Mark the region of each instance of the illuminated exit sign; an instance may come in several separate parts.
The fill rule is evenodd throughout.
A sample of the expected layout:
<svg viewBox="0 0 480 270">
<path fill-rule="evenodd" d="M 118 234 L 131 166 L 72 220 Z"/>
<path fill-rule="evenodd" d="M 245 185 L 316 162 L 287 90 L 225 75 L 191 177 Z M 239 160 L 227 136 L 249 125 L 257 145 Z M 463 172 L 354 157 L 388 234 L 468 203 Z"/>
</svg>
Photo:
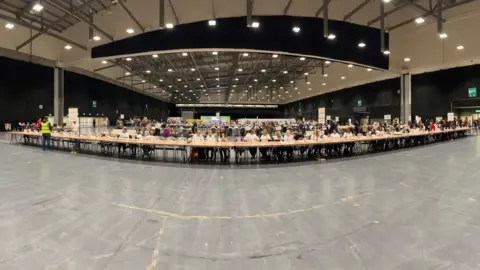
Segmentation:
<svg viewBox="0 0 480 270">
<path fill-rule="evenodd" d="M 477 91 L 476 87 L 474 88 L 468 88 L 468 97 L 477 97 Z"/>
</svg>

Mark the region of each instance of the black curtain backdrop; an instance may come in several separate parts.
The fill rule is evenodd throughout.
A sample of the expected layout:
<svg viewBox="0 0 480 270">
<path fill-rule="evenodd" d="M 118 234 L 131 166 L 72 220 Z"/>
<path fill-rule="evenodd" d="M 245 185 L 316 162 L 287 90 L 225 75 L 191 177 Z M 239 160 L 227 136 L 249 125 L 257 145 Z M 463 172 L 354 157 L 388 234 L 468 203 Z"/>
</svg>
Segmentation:
<svg viewBox="0 0 480 270">
<path fill-rule="evenodd" d="M 43 116 L 53 115 L 54 73 L 52 68 L 21 61 L 0 57 L 0 67 L 2 71 L 0 77 L 0 130 L 4 130 L 4 123 L 12 123 L 13 128 L 20 122 L 32 122 Z M 69 107 L 77 107 L 81 116 L 90 116 L 103 115 L 109 118 L 110 122 L 114 121 L 120 114 L 124 114 L 126 118 L 147 115 L 151 118 L 160 119 L 167 119 L 170 110 L 176 109 L 173 104 L 167 103 L 97 79 L 71 72 L 65 71 L 64 85 L 65 91 L 64 103 L 66 116 Z M 97 107 L 93 108 L 92 104 L 93 100 L 97 101 Z M 39 105 L 43 106 L 42 110 Z"/>
<path fill-rule="evenodd" d="M 338 115 L 340 122 L 345 122 L 349 119 L 359 119 L 363 115 L 367 115 L 372 119 L 383 119 L 385 114 L 390 114 L 392 118 L 399 117 L 400 113 L 400 96 L 399 92 L 400 86 L 400 79 L 397 78 L 354 87 L 325 94 L 294 102 L 282 107 L 285 117 L 293 118 L 318 119 L 318 108 L 325 107 L 326 111 L 326 115 L 330 115 L 333 119 Z M 362 107 L 368 113 L 362 114 L 354 112 L 354 108 Z M 361 106 L 357 106 L 359 101 L 361 101 Z"/>
</svg>

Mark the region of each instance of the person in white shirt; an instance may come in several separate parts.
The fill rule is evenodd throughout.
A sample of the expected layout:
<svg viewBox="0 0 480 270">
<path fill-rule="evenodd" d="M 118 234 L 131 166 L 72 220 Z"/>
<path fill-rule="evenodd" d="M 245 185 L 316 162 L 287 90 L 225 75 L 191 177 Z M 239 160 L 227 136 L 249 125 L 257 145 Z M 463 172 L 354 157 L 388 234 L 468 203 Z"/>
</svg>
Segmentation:
<svg viewBox="0 0 480 270">
<path fill-rule="evenodd" d="M 283 141 L 288 142 L 294 142 L 294 137 L 289 129 L 287 129 L 285 134 L 283 138 Z M 287 159 L 289 159 L 293 158 L 293 147 L 287 147 L 286 149 L 286 153 Z"/>
<path fill-rule="evenodd" d="M 335 139 L 339 139 L 341 138 L 340 134 L 338 134 L 336 129 L 334 129 L 332 135 L 331 133 L 330 138 Z"/>
<path fill-rule="evenodd" d="M 320 154 L 321 146 L 319 145 L 310 145 L 308 148 L 308 156 L 312 157 L 313 155 L 317 156 Z M 320 130 L 316 129 L 312 135 L 311 135 L 309 140 L 312 141 L 317 141 L 321 139 Z"/>
<path fill-rule="evenodd" d="M 219 147 L 220 153 L 221 161 L 226 162 L 224 163 L 228 162 L 228 156 L 229 158 L 228 152 L 229 154 L 230 150 L 229 148 L 221 147 L 220 149 Z M 218 140 L 219 143 L 224 143 L 228 142 L 228 139 L 226 137 L 224 132 L 221 132 L 219 137 Z"/>
<path fill-rule="evenodd" d="M 271 141 L 272 139 L 270 135 L 268 133 L 266 129 L 264 129 L 260 138 L 260 141 L 265 142 Z M 265 159 L 270 159 L 270 158 L 267 154 L 269 148 L 265 147 L 261 147 L 260 150 L 260 152 L 262 156 L 261 158 L 264 160 Z"/>
<path fill-rule="evenodd" d="M 195 135 L 193 135 L 192 139 L 192 143 L 197 143 L 204 142 L 204 138 L 201 134 L 200 130 L 197 130 Z"/>
<path fill-rule="evenodd" d="M 127 131 L 127 128 L 123 128 L 122 131 L 118 137 L 120 139 L 129 139 L 130 137 L 130 136 Z M 119 143 L 121 144 L 118 144 L 118 151 L 120 156 L 121 149 L 124 155 L 127 147 L 127 144 L 123 143 Z"/>
<path fill-rule="evenodd" d="M 254 134 L 254 129 L 250 129 L 249 133 L 245 136 L 245 141 L 250 143 L 254 142 L 259 141 L 258 135 Z M 251 155 L 251 159 L 254 160 L 257 152 L 257 148 L 256 147 L 252 147 L 248 149 Z"/>
<path fill-rule="evenodd" d="M 212 134 L 212 130 L 209 129 L 207 132 L 206 138 L 206 142 L 211 143 L 215 143 L 217 141 L 215 136 Z M 213 159 L 213 155 L 215 154 L 214 150 L 215 149 L 210 147 L 206 149 L 207 158 L 209 159 Z"/>
<path fill-rule="evenodd" d="M 349 129 L 348 127 L 343 135 L 343 138 L 348 139 L 353 139 L 354 136 L 352 132 L 352 130 L 349 126 Z M 345 146 L 345 151 L 349 153 L 352 153 L 353 151 L 354 143 L 346 143 Z"/>
</svg>

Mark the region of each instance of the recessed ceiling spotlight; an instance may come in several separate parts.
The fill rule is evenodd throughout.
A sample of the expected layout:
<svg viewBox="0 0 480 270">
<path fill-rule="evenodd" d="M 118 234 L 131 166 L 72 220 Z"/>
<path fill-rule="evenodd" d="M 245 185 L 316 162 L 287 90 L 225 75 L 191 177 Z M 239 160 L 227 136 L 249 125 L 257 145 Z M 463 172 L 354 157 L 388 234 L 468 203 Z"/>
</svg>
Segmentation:
<svg viewBox="0 0 480 270">
<path fill-rule="evenodd" d="M 252 85 L 249 85 L 249 88 L 252 88 Z"/>
<path fill-rule="evenodd" d="M 292 84 L 295 82 L 292 80 L 289 82 Z"/>
<path fill-rule="evenodd" d="M 323 74 L 324 77 L 328 77 L 328 74 L 324 73 L 326 74 Z"/>
<path fill-rule="evenodd" d="M 155 54 L 151 56 L 154 58 L 158 58 L 158 56 L 159 55 Z"/>
<path fill-rule="evenodd" d="M 362 48 L 366 47 L 366 44 L 364 42 L 360 42 L 358 45 L 358 47 Z"/>
<path fill-rule="evenodd" d="M 267 86 L 263 87 L 266 89 L 269 87 Z"/>
<path fill-rule="evenodd" d="M 404 59 L 405 62 L 409 62 L 412 60 L 408 57 L 407 57 L 405 58 Z"/>
<path fill-rule="evenodd" d="M 72 46 L 70 45 L 66 45 L 64 48 L 67 50 L 71 50 L 72 48 Z"/>
<path fill-rule="evenodd" d="M 100 41 L 101 39 L 101 37 L 97 35 L 93 37 L 93 40 L 96 41 Z"/>
<path fill-rule="evenodd" d="M 276 82 L 276 80 L 274 79 L 272 79 L 272 82 Z"/>
<path fill-rule="evenodd" d="M 305 57 L 301 57 L 300 60 L 301 61 L 305 61 L 306 58 Z"/>
<path fill-rule="evenodd" d="M 244 58 L 245 57 L 249 56 L 249 54 L 247 53 L 243 53 Z"/>
<path fill-rule="evenodd" d="M 237 78 L 235 78 L 235 81 L 239 81 L 239 79 Z"/>
<path fill-rule="evenodd" d="M 216 20 L 209 20 L 208 23 L 209 26 L 216 26 Z"/>
<path fill-rule="evenodd" d="M 172 88 L 172 85 L 167 86 L 170 88 Z"/>
<path fill-rule="evenodd" d="M 194 70 L 195 72 L 195 68 L 194 68 L 189 69 L 193 72 Z"/>
<path fill-rule="evenodd" d="M 251 25 L 251 27 L 255 28 L 259 28 L 260 24 L 258 21 L 253 21 Z"/>
<path fill-rule="evenodd" d="M 261 70 L 262 74 L 263 73 L 267 71 L 264 69 Z"/>
<path fill-rule="evenodd" d="M 197 81 L 200 81 L 200 78 L 196 78 Z"/>
<path fill-rule="evenodd" d="M 173 72 L 173 70 L 171 69 L 166 70 L 169 72 Z"/>
<path fill-rule="evenodd" d="M 163 79 L 159 79 L 160 82 L 163 82 Z"/>
<path fill-rule="evenodd" d="M 369 72 L 373 70 L 371 68 L 367 68 L 368 73 Z"/>
<path fill-rule="evenodd" d="M 384 55 L 389 55 L 390 53 L 390 51 L 388 50 L 386 50 L 384 51 L 383 52 Z"/>
<path fill-rule="evenodd" d="M 129 58 L 124 59 L 127 61 L 131 61 L 133 59 Z"/>
<path fill-rule="evenodd" d="M 332 34 L 330 34 L 326 37 L 330 40 L 334 40 L 336 37 L 336 35 Z"/>
<path fill-rule="evenodd" d="M 211 53 L 214 55 L 218 55 L 218 52 L 215 51 Z"/>
<path fill-rule="evenodd" d="M 188 88 L 188 86 L 186 85 L 184 85 L 184 88 Z"/>
<path fill-rule="evenodd" d="M 44 8 L 43 5 L 39 4 L 41 3 L 37 3 L 32 7 L 32 11 L 35 12 L 41 12 L 43 9 Z"/>
<path fill-rule="evenodd" d="M 325 86 L 326 84 L 327 83 L 322 83 L 322 86 Z"/>
<path fill-rule="evenodd" d="M 313 90 L 311 89 L 313 88 L 308 88 L 309 91 Z"/>
<path fill-rule="evenodd" d="M 258 80 L 256 79 L 254 79 L 254 82 L 258 82 Z"/>
<path fill-rule="evenodd" d="M 325 61 L 325 64 L 330 64 L 331 62 L 332 61 L 327 61 L 329 60 Z"/>
<path fill-rule="evenodd" d="M 104 60 L 100 63 L 105 64 L 109 63 L 105 60 Z"/>
<path fill-rule="evenodd" d="M 219 81 L 219 78 L 215 78 L 216 81 Z"/>
<path fill-rule="evenodd" d="M 384 3 L 388 3 L 392 0 L 383 0 Z"/>
<path fill-rule="evenodd" d="M 458 45 L 457 48 L 457 50 L 463 50 L 464 48 L 464 46 L 462 45 Z"/>
<path fill-rule="evenodd" d="M 282 72 L 284 73 L 282 74 L 288 74 L 288 71 L 286 70 Z"/>
<path fill-rule="evenodd" d="M 132 73 L 129 72 L 125 72 L 125 75 L 128 76 Z"/>
<path fill-rule="evenodd" d="M 444 39 L 448 37 L 447 33 L 440 33 L 439 36 L 441 39 Z"/>
<path fill-rule="evenodd" d="M 14 28 L 14 24 L 12 23 L 6 23 L 5 26 L 5 28 L 10 30 Z"/>
<path fill-rule="evenodd" d="M 310 85 L 312 83 L 309 81 L 308 80 L 307 85 Z"/>
<path fill-rule="evenodd" d="M 215 67 L 214 70 L 218 71 L 220 69 L 217 67 Z"/>
<path fill-rule="evenodd" d="M 167 29 L 170 29 L 174 28 L 174 24 L 172 23 L 167 23 L 166 26 Z"/>
<path fill-rule="evenodd" d="M 146 73 L 149 74 L 152 72 L 150 70 L 146 70 Z"/>
<path fill-rule="evenodd" d="M 135 32 L 134 29 L 130 28 L 126 29 L 126 32 L 129 34 L 133 34 Z"/>
<path fill-rule="evenodd" d="M 296 33 L 300 32 L 300 27 L 296 26 L 292 28 L 292 31 Z"/>
<path fill-rule="evenodd" d="M 184 52 L 183 51 L 182 56 L 186 57 L 187 55 L 188 57 L 188 53 Z"/>
<path fill-rule="evenodd" d="M 147 81 L 143 80 L 142 79 L 142 83 L 145 83 Z"/>
<path fill-rule="evenodd" d="M 180 82 L 181 82 L 181 78 L 178 78 L 177 81 Z"/>
<path fill-rule="evenodd" d="M 278 56 L 278 54 L 273 54 L 272 56 L 273 58 L 277 58 Z"/>
<path fill-rule="evenodd" d="M 346 79 L 346 77 L 342 76 L 341 78 L 342 80 Z"/>
<path fill-rule="evenodd" d="M 417 24 L 421 24 L 425 22 L 425 19 L 421 17 L 417 18 L 416 17 L 415 21 Z"/>
<path fill-rule="evenodd" d="M 239 68 L 241 69 L 238 69 L 238 72 L 243 72 L 243 69 Z"/>
</svg>

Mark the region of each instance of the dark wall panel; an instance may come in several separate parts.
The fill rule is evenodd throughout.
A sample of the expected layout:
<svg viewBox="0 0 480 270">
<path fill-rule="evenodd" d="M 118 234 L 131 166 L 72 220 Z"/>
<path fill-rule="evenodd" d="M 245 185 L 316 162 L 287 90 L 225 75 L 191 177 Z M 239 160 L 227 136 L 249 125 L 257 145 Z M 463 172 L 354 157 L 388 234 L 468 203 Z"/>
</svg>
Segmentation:
<svg viewBox="0 0 480 270">
<path fill-rule="evenodd" d="M 412 76 L 412 118 L 416 115 L 428 118 L 433 118 L 439 116 L 444 116 L 451 111 L 451 103 L 468 103 L 469 106 L 480 106 L 480 100 L 475 98 L 468 98 L 468 88 L 473 87 L 478 87 L 480 91 L 480 65 L 471 66 L 451 69 L 416 75 Z"/>
<path fill-rule="evenodd" d="M 349 118 L 353 120 L 358 114 L 354 113 L 354 108 L 358 106 L 358 100 L 362 100 L 362 106 L 366 107 L 367 114 L 373 119 L 383 119 L 385 114 L 390 114 L 392 118 L 399 117 L 400 113 L 400 95 L 398 91 L 400 88 L 400 80 L 397 78 L 364 85 L 358 86 L 313 97 L 285 105 L 288 112 L 288 117 L 311 119 L 317 119 L 318 115 L 318 107 L 326 107 L 326 115 L 330 115 L 333 117 L 338 116 L 341 122 L 347 121 Z"/>
<path fill-rule="evenodd" d="M 4 127 L 4 123 L 17 123 L 20 121 L 33 121 L 44 115 L 53 114 L 53 69 L 46 67 L 3 57 L 0 57 L 0 127 L 2 131 Z M 39 109 L 39 105 L 43 105 L 43 109 Z"/>
<path fill-rule="evenodd" d="M 15 125 L 20 121 L 30 122 L 53 113 L 53 79 L 54 73 L 52 68 L 21 61 L 0 57 L 0 103 L 0 130 L 4 130 L 4 123 L 11 123 Z M 71 72 L 65 72 L 65 115 L 70 107 L 78 107 L 80 115 L 93 116 L 105 114 L 111 122 L 115 120 L 118 114 L 123 114 L 128 118 L 134 116 L 148 116 L 157 119 L 166 119 L 173 105 L 109 83 L 86 76 Z M 93 108 L 92 103 L 93 99 L 97 101 L 97 108 Z M 39 109 L 39 105 L 43 105 L 43 109 Z"/>
<path fill-rule="evenodd" d="M 221 116 L 230 116 L 234 120 L 242 118 L 284 118 L 283 112 L 280 108 L 272 109 L 267 109 L 249 108 L 245 109 L 235 108 L 195 108 L 195 118 L 198 119 L 202 116 L 215 116 L 216 112 L 220 112 Z M 173 114 L 181 116 L 180 109 L 177 108 L 175 112 L 173 110 L 171 113 L 171 117 Z"/>
</svg>

